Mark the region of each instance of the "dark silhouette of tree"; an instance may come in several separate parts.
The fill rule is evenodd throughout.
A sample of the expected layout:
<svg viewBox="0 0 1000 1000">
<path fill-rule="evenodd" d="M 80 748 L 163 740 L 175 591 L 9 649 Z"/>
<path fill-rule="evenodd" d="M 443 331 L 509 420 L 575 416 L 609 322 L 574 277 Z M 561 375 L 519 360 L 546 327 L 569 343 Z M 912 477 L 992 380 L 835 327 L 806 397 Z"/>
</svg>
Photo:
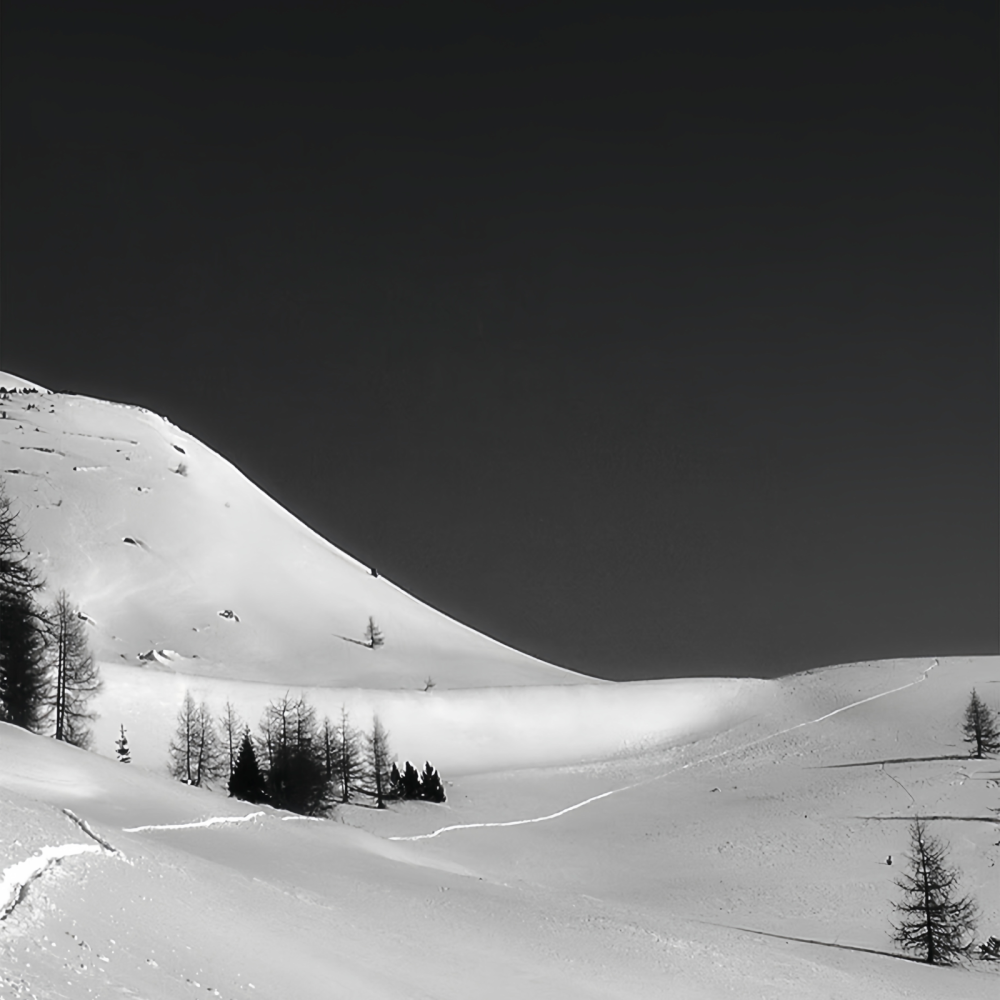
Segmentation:
<svg viewBox="0 0 1000 1000">
<path fill-rule="evenodd" d="M 332 806 L 334 798 L 332 787 L 328 782 L 322 757 L 310 745 L 288 745 L 277 749 L 267 776 L 266 787 L 270 803 L 277 808 L 286 809 L 303 815 L 318 816 L 326 814 Z"/>
<path fill-rule="evenodd" d="M 410 762 L 406 761 L 401 779 L 402 793 L 402 797 L 411 800 L 421 798 L 421 787 L 420 774 Z"/>
<path fill-rule="evenodd" d="M 376 808 L 383 809 L 391 791 L 390 771 L 392 763 L 387 733 L 377 715 L 373 717 L 372 731 L 366 735 L 365 746 L 365 777 L 369 793 L 376 801 Z"/>
<path fill-rule="evenodd" d="M 287 694 L 277 701 L 268 704 L 260 726 L 267 755 L 266 786 L 269 801 L 276 807 L 310 815 L 321 815 L 328 811 L 334 800 L 333 788 L 328 780 L 324 747 L 316 726 L 315 710 L 301 696 L 293 700 Z"/>
<path fill-rule="evenodd" d="M 986 753 L 1000 753 L 1000 731 L 995 714 L 988 708 L 973 688 L 966 710 L 962 728 L 965 742 L 973 744 L 972 756 L 983 758 Z"/>
<path fill-rule="evenodd" d="M 370 648 L 374 649 L 384 645 L 384 638 L 379 628 L 375 623 L 373 618 L 369 616 L 368 624 L 365 631 L 365 644 Z"/>
<path fill-rule="evenodd" d="M 336 744 L 338 759 L 336 771 L 340 785 L 339 798 L 342 803 L 348 803 L 358 788 L 363 776 L 362 759 L 358 733 L 351 725 L 349 714 L 345 706 L 342 706 L 340 718 L 336 728 Z"/>
<path fill-rule="evenodd" d="M 37 572 L 28 562 L 22 534 L 18 530 L 15 511 L 0 479 L 0 720 L 16 725 L 36 733 L 41 731 L 49 715 L 51 682 L 46 656 L 46 634 L 48 622 L 35 597 L 44 585 Z"/>
<path fill-rule="evenodd" d="M 429 762 L 425 762 L 425 767 L 420 778 L 420 797 L 425 800 L 436 802 L 444 802 L 447 798 L 439 775 Z"/>
<path fill-rule="evenodd" d="M 61 590 L 49 617 L 49 661 L 54 682 L 52 686 L 55 727 L 54 738 L 85 749 L 90 748 L 92 737 L 88 723 L 96 718 L 95 713 L 87 711 L 87 703 L 102 687 L 98 669 L 89 650 L 84 623 L 77 610 L 70 602 L 66 590 Z"/>
<path fill-rule="evenodd" d="M 261 772 L 248 726 L 246 727 L 228 785 L 229 796 L 253 803 L 260 803 L 268 801 L 264 778 Z"/>
<path fill-rule="evenodd" d="M 266 768 L 269 769 L 278 750 L 291 746 L 299 746 L 314 742 L 316 738 L 315 710 L 300 696 L 294 700 L 286 693 L 280 700 L 270 702 L 265 709 L 259 725 L 260 735 L 259 743 Z"/>
<path fill-rule="evenodd" d="M 116 753 L 118 761 L 123 763 L 127 763 L 131 762 L 130 752 L 126 736 L 126 732 L 122 723 L 120 730 L 120 736 L 116 741 Z"/>
<path fill-rule="evenodd" d="M 910 829 L 909 873 L 902 873 L 895 883 L 904 893 L 903 901 L 893 904 L 900 920 L 894 926 L 893 942 L 903 950 L 930 964 L 945 965 L 954 964 L 967 953 L 975 929 L 977 909 L 970 896 L 957 896 L 959 873 L 946 865 L 946 847 L 940 840 L 929 833 L 921 819 L 915 819 Z"/>
<path fill-rule="evenodd" d="M 190 785 L 198 787 L 209 784 L 222 776 L 225 766 L 225 752 L 218 737 L 211 712 L 204 701 L 196 705 L 191 693 L 187 691 L 177 717 L 177 728 L 169 746 L 170 768 L 171 776 Z"/>
<path fill-rule="evenodd" d="M 219 724 L 221 742 L 226 753 L 228 768 L 228 774 L 230 779 L 234 771 L 242 740 L 242 735 L 247 727 L 231 702 L 227 699 Z"/>
</svg>

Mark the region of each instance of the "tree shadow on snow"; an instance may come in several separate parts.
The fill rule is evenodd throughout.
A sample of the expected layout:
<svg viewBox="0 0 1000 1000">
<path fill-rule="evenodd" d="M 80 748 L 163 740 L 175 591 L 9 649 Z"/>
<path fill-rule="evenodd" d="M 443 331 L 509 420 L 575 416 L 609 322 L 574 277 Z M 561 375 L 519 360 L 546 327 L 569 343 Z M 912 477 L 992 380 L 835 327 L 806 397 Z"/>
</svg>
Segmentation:
<svg viewBox="0 0 1000 1000">
<path fill-rule="evenodd" d="M 1000 817 L 979 816 L 931 815 L 922 815 L 890 816 L 882 816 L 872 815 L 851 817 L 855 819 L 868 820 L 901 821 L 910 822 L 918 818 L 924 820 L 977 822 L 984 822 L 996 824 L 1000 823 Z"/>
<path fill-rule="evenodd" d="M 709 921 L 700 921 L 717 926 L 766 937 L 815 945 L 842 950 L 878 955 L 900 960 L 920 963 L 920 959 L 894 952 L 818 940 L 786 935 L 733 925 L 717 923 Z"/>
<path fill-rule="evenodd" d="M 878 760 L 827 765 L 818 765 L 806 769 L 832 769 L 856 767 L 877 766 L 915 762 L 954 760 L 967 761 L 977 759 L 965 754 L 955 754 L 951 755 L 944 755 L 924 757 L 914 757 Z"/>
</svg>

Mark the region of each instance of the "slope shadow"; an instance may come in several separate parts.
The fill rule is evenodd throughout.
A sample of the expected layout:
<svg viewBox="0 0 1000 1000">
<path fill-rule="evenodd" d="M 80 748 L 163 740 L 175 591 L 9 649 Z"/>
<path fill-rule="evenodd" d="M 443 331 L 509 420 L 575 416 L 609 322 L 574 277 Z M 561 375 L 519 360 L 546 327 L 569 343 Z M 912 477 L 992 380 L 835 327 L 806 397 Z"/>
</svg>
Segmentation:
<svg viewBox="0 0 1000 1000">
<path fill-rule="evenodd" d="M 883 956 L 905 961 L 916 962 L 922 964 L 920 959 L 898 953 L 863 947 L 786 935 L 733 925 L 723 924 L 706 921 L 701 921 L 716 926 L 767 937 L 784 940 L 812 944 L 824 947 Z"/>
<path fill-rule="evenodd" d="M 980 816 L 931 815 L 895 816 L 887 816 L 868 815 L 864 816 L 855 816 L 851 818 L 867 820 L 905 821 L 909 822 L 915 819 L 943 821 L 955 821 L 984 822 L 1000 824 L 1000 817 Z"/>
<path fill-rule="evenodd" d="M 857 767 L 876 766 L 914 762 L 957 760 L 967 761 L 977 759 L 965 754 L 955 754 L 924 757 L 914 757 L 878 760 L 853 763 L 846 763 L 830 765 L 817 765 L 807 769 L 831 769 Z"/>
</svg>

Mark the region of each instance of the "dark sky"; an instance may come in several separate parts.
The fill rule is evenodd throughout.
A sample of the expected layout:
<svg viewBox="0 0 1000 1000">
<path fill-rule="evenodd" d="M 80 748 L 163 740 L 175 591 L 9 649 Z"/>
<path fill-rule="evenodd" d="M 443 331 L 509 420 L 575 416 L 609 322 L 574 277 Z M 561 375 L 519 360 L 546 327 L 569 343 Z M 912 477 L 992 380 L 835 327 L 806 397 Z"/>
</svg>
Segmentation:
<svg viewBox="0 0 1000 1000">
<path fill-rule="evenodd" d="M 516 4 L 72 3 L 6 0 L 3 9 L 2 365 L 45 386 L 148 406 L 215 448 L 317 531 L 430 604 L 512 645 L 567 667 L 614 679 L 706 674 L 774 675 L 858 658 L 998 652 L 997 5 L 860 3 Z"/>
</svg>

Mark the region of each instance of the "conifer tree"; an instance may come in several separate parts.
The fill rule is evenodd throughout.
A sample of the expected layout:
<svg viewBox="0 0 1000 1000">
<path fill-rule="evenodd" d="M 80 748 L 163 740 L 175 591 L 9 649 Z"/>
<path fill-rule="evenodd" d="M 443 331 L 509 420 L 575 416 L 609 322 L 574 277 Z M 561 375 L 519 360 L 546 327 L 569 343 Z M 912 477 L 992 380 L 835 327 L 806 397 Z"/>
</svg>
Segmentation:
<svg viewBox="0 0 1000 1000">
<path fill-rule="evenodd" d="M 116 753 L 118 761 L 123 763 L 127 763 L 131 762 L 131 758 L 125 731 L 123 723 L 120 728 L 120 736 L 116 741 Z"/>
<path fill-rule="evenodd" d="M 373 617 L 369 617 L 368 624 L 365 631 L 365 644 L 370 648 L 374 649 L 384 645 L 384 637 L 381 631 L 374 621 Z"/>
<path fill-rule="evenodd" d="M 260 726 L 268 756 L 266 785 L 269 801 L 276 807 L 310 815 L 321 815 L 328 811 L 333 801 L 333 789 L 328 781 L 324 750 L 316 728 L 315 709 L 301 696 L 293 701 L 287 694 L 277 701 L 269 703 Z"/>
<path fill-rule="evenodd" d="M 443 786 L 439 775 L 429 762 L 425 762 L 425 767 L 420 779 L 420 797 L 425 800 L 436 802 L 444 802 L 446 798 Z"/>
<path fill-rule="evenodd" d="M 177 728 L 169 746 L 170 763 L 169 767 L 171 776 L 190 785 L 198 787 L 209 784 L 221 776 L 225 767 L 225 752 L 220 742 L 210 710 L 204 701 L 196 705 L 191 693 L 187 691 L 177 717 Z"/>
<path fill-rule="evenodd" d="M 390 772 L 391 762 L 391 753 L 389 748 L 388 735 L 381 723 L 380 719 L 375 714 L 371 732 L 366 736 L 365 775 L 368 785 L 368 793 L 376 800 L 376 808 L 383 809 L 391 790 Z"/>
<path fill-rule="evenodd" d="M 401 779 L 402 798 L 411 800 L 421 798 L 421 785 L 420 774 L 410 762 L 406 760 Z"/>
<path fill-rule="evenodd" d="M 43 585 L 38 573 L 28 562 L 23 537 L 18 529 L 15 511 L 0 479 L 0 720 L 19 726 L 33 732 L 40 732 L 48 717 L 51 686 L 49 670 L 46 660 L 46 618 L 35 597 Z"/>
<path fill-rule="evenodd" d="M 337 741 L 336 745 L 339 758 L 336 770 L 340 785 L 339 798 L 342 803 L 348 803 L 355 792 L 362 777 L 362 760 L 357 731 L 351 726 L 349 714 L 345 706 L 342 706 L 340 718 L 336 728 Z"/>
<path fill-rule="evenodd" d="M 975 757 L 983 758 L 986 753 L 1000 753 L 1000 728 L 995 715 L 979 697 L 975 689 L 973 689 L 966 710 L 962 728 L 964 741 L 973 745 L 974 749 L 969 752 Z"/>
<path fill-rule="evenodd" d="M 219 722 L 220 732 L 220 740 L 226 755 L 229 776 L 231 777 L 235 767 L 246 725 L 231 702 L 227 699 Z"/>
<path fill-rule="evenodd" d="M 89 748 L 92 738 L 88 724 L 97 716 L 87 710 L 87 703 L 102 687 L 98 669 L 89 650 L 82 620 L 63 589 L 59 594 L 49 617 L 49 661 L 52 671 L 52 704 L 55 720 L 54 739 L 65 741 L 82 748 Z"/>
<path fill-rule="evenodd" d="M 903 901 L 893 904 L 901 919 L 894 926 L 893 942 L 901 948 L 930 964 L 946 965 L 953 964 L 967 953 L 975 927 L 977 911 L 971 896 L 957 896 L 959 873 L 946 865 L 946 846 L 929 832 L 920 818 L 911 823 L 910 836 L 909 873 L 902 873 L 895 883 L 904 893 Z"/>
<path fill-rule="evenodd" d="M 252 803 L 261 803 L 267 801 L 264 778 L 261 772 L 248 726 L 246 727 L 228 785 L 229 796 Z"/>
<path fill-rule="evenodd" d="M 341 755 L 338 729 L 328 717 L 324 717 L 318 736 L 326 779 L 332 791 L 340 788 L 340 759 Z"/>
</svg>

